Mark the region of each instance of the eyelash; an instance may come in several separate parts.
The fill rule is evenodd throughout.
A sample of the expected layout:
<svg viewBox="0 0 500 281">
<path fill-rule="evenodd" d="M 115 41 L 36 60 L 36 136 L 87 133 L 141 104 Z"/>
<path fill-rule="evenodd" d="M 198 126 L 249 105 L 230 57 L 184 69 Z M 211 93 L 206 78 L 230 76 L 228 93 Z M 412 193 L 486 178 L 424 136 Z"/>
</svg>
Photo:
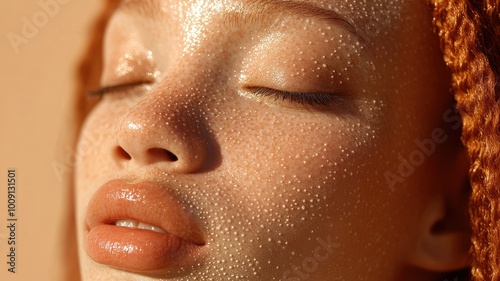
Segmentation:
<svg viewBox="0 0 500 281">
<path fill-rule="evenodd" d="M 130 83 L 121 84 L 117 85 L 109 86 L 102 87 L 96 90 L 93 90 L 88 93 L 88 96 L 93 97 L 101 97 L 105 95 L 110 93 L 128 90 L 142 85 L 149 84 L 148 82 L 132 82 Z"/>
<path fill-rule="evenodd" d="M 317 106 L 326 106 L 331 104 L 340 102 L 341 98 L 337 95 L 319 93 L 313 94 L 308 94 L 304 93 L 283 91 L 265 87 L 251 87 L 247 89 L 255 95 L 263 97 L 273 97 L 276 102 L 280 100 L 283 102 L 288 101 L 288 102 L 302 105 Z M 88 93 L 89 96 L 94 97 L 101 97 L 109 93 L 123 91 L 146 84 L 146 82 L 132 82 L 134 83 L 129 83 L 111 86 L 106 86 Z"/>
<path fill-rule="evenodd" d="M 296 103 L 301 105 L 320 106 L 326 106 L 331 104 L 340 102 L 341 98 L 337 95 L 328 94 L 320 93 L 304 93 L 283 91 L 265 87 L 253 87 L 248 89 L 254 94 L 258 96 L 267 97 L 274 97 L 274 101 L 280 100 L 283 102 L 287 101 L 291 103 Z"/>
</svg>

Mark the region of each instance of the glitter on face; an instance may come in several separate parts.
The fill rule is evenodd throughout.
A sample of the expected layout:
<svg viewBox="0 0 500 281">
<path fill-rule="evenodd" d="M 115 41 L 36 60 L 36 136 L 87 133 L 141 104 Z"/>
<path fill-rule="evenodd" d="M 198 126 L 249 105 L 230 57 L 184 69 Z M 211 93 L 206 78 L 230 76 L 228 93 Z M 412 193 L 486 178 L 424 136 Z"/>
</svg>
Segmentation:
<svg viewBox="0 0 500 281">
<path fill-rule="evenodd" d="M 229 0 L 217 1 L 194 0 L 184 1 L 159 1 L 167 18 L 147 23 L 123 12 L 111 22 L 109 43 L 102 83 L 148 81 L 147 87 L 136 87 L 123 92 L 106 94 L 86 120 L 82 135 L 105 131 L 105 138 L 83 155 L 76 172 L 79 226 L 84 218 L 86 202 L 104 182 L 116 178 L 154 181 L 169 186 L 205 229 L 209 255 L 199 265 L 180 269 L 168 276 L 170 280 L 300 280 L 333 280 L 389 280 L 401 246 L 406 241 L 397 225 L 406 225 L 408 220 L 393 211 L 404 203 L 413 204 L 409 197 L 423 186 L 434 187 L 436 182 L 405 183 L 406 194 L 390 194 L 382 174 L 394 166 L 394 160 L 401 151 L 411 149 L 411 142 L 435 124 L 415 126 L 415 120 L 425 120 L 418 89 L 428 70 L 415 59 L 428 52 L 418 48 L 413 56 L 408 56 L 405 49 L 428 42 L 418 36 L 404 42 L 395 32 L 405 33 L 403 22 L 421 23 L 427 16 L 411 18 L 404 11 L 425 7 L 416 1 L 385 0 L 365 1 L 315 1 L 317 6 L 336 11 L 345 16 L 359 28 L 357 36 L 342 26 L 329 24 L 312 17 L 274 15 L 269 21 L 236 20 L 244 15 L 245 2 Z M 123 273 L 100 267 L 81 252 L 84 280 L 91 280 L 97 276 L 116 277 Z M 323 105 L 302 102 L 321 95 L 335 96 L 333 102 Z M 426 98 L 439 99 L 438 89 L 421 89 Z M 255 95 L 255 87 L 278 90 L 268 95 Z M 113 155 L 118 146 L 128 153 L 130 158 Z M 397 126 L 412 128 L 403 133 Z M 136 280 L 151 280 L 143 276 L 135 276 Z M 432 108 L 430 115 L 439 112 L 440 108 Z M 153 153 L 162 150 L 164 159 Z"/>
</svg>

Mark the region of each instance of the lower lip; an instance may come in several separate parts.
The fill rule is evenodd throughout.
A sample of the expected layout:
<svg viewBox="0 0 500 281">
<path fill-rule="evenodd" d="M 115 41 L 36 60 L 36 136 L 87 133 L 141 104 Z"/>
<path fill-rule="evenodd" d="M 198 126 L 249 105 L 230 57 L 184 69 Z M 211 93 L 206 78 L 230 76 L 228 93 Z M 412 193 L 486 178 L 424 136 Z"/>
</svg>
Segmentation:
<svg viewBox="0 0 500 281">
<path fill-rule="evenodd" d="M 198 251 L 201 247 L 188 242 L 172 235 L 142 229 L 123 227 L 112 225 L 102 224 L 94 227 L 87 233 L 85 241 L 85 247 L 88 254 L 94 261 L 127 271 L 138 272 L 156 272 L 170 270 L 186 266 L 195 262 Z"/>
</svg>

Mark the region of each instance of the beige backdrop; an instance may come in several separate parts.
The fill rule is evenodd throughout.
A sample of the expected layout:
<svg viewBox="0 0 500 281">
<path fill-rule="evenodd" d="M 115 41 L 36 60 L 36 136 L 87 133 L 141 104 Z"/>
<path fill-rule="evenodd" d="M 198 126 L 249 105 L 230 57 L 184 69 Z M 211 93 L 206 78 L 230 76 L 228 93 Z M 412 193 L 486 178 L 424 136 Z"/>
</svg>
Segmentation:
<svg viewBox="0 0 500 281">
<path fill-rule="evenodd" d="M 61 231 L 63 221 L 66 188 L 52 167 L 58 163 L 65 165 L 66 156 L 64 136 L 65 121 L 74 88 L 74 67 L 81 53 L 90 25 L 103 1 L 91 0 L 2 0 L 0 6 L 0 16 L 2 23 L 0 30 L 1 41 L 0 45 L 1 57 L 0 75 L 1 79 L 0 114 L 0 280 L 61 280 L 60 273 L 64 263 L 59 254 L 61 247 Z M 17 189 L 16 232 L 16 274 L 8 273 L 7 217 L 7 171 L 10 167 L 17 169 Z"/>
</svg>

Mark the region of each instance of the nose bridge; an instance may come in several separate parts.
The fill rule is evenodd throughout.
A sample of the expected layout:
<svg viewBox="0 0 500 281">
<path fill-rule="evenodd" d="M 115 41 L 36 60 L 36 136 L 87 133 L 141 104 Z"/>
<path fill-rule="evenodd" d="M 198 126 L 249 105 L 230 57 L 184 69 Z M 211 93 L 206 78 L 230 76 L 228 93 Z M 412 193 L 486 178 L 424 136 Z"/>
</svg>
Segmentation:
<svg viewBox="0 0 500 281">
<path fill-rule="evenodd" d="M 197 122 L 191 122 L 192 119 L 196 118 L 196 109 L 189 105 L 193 103 L 186 99 L 193 98 L 187 94 L 179 95 L 157 93 L 158 90 L 153 90 L 153 92 L 149 93 L 142 101 L 133 107 L 123 116 L 121 121 L 128 129 L 132 129 L 141 134 L 145 137 L 152 134 L 157 131 L 187 134 L 191 124 Z M 178 131 L 177 128 L 184 128 L 184 131 Z"/>
<path fill-rule="evenodd" d="M 220 10 L 214 9 L 214 4 L 210 2 L 200 0 L 195 2 L 185 14 L 186 18 L 191 15 L 192 19 L 184 22 L 181 29 L 179 40 L 179 46 L 174 48 L 175 49 L 171 64 L 167 66 L 168 72 L 168 76 L 173 73 L 181 77 L 184 82 L 194 82 L 197 88 L 207 88 L 222 83 L 229 78 L 231 74 L 222 70 L 230 68 L 238 68 L 239 63 L 237 62 L 240 52 L 240 48 L 243 44 L 240 39 L 244 32 L 241 29 L 232 27 L 227 24 L 231 8 L 220 6 Z"/>
<path fill-rule="evenodd" d="M 211 145 L 211 138 L 207 133 L 210 129 L 203 127 L 208 125 L 203 121 L 203 112 L 200 101 L 201 97 L 195 86 L 181 81 L 179 76 L 172 76 L 157 84 L 139 103 L 132 107 L 120 118 L 115 128 L 115 143 L 114 156 L 117 161 L 137 165 L 153 165 L 161 166 L 164 170 L 191 173 L 202 169 L 208 160 Z"/>
<path fill-rule="evenodd" d="M 226 41 L 228 30 L 224 22 L 227 16 L 234 8 L 232 4 L 218 0 L 214 1 L 194 0 L 183 15 L 184 20 L 181 25 L 181 34 L 184 47 L 183 53 L 188 54 L 192 54 L 197 52 L 200 46 L 209 47 L 215 47 L 219 43 Z M 206 49 L 207 53 L 213 53 L 220 48 L 218 46 L 213 49 Z M 209 44 L 214 42 L 217 44 Z"/>
</svg>

